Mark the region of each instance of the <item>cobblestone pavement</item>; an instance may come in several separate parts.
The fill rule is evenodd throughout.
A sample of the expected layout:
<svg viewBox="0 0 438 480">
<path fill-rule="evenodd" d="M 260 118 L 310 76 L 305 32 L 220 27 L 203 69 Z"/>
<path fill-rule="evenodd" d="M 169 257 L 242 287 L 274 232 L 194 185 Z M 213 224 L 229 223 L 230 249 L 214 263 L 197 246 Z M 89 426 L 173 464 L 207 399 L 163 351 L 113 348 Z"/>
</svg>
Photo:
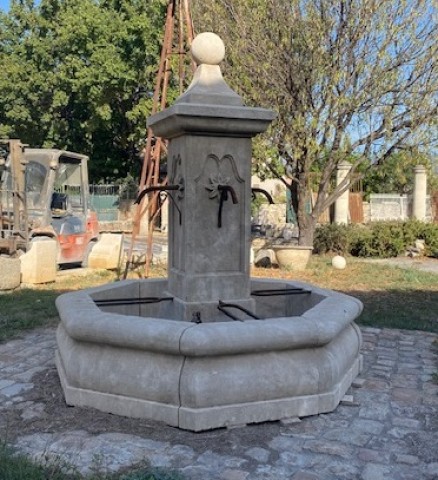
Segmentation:
<svg viewBox="0 0 438 480">
<path fill-rule="evenodd" d="M 91 410 L 65 406 L 54 366 L 55 337 L 53 329 L 37 330 L 0 346 L 0 436 L 5 436 L 23 452 L 36 459 L 57 457 L 86 473 L 93 470 L 114 471 L 146 460 L 151 465 L 176 469 L 192 480 L 278 480 L 282 479 L 305 480 L 327 479 L 400 480 L 438 479 L 438 386 L 432 382 L 432 375 L 437 369 L 437 334 L 383 329 L 363 328 L 364 372 L 349 393 L 353 395 L 353 401 L 339 406 L 335 412 L 288 422 L 273 422 L 230 429 L 220 429 L 197 434 L 182 431 L 151 421 L 126 419 Z"/>
</svg>

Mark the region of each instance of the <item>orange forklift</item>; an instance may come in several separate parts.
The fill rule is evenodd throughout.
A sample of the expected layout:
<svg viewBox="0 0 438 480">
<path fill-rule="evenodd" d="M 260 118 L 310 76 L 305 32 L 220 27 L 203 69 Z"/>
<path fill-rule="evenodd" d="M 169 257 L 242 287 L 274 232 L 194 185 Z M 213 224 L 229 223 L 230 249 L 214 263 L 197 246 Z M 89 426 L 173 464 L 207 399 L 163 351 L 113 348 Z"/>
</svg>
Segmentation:
<svg viewBox="0 0 438 480">
<path fill-rule="evenodd" d="M 84 155 L 56 149 L 38 149 L 28 148 L 17 139 L 0 140 L 0 254 L 15 256 L 28 250 L 34 242 L 49 238 L 57 240 L 58 248 L 57 261 L 58 265 L 75 264 L 87 265 L 88 255 L 97 239 L 99 230 L 97 215 L 90 205 L 87 163 L 89 158 Z"/>
</svg>

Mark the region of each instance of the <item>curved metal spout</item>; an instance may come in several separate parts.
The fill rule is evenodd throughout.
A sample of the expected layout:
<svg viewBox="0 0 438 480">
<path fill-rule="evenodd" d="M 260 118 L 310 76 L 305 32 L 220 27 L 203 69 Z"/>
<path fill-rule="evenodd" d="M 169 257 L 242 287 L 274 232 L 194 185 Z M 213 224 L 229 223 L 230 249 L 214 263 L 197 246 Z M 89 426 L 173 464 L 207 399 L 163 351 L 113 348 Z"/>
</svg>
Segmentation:
<svg viewBox="0 0 438 480">
<path fill-rule="evenodd" d="M 267 199 L 270 204 L 274 204 L 276 202 L 274 202 L 272 197 L 266 190 L 259 188 L 251 188 L 253 200 L 254 199 L 256 198 L 256 193 L 260 193 L 264 195 Z"/>
<path fill-rule="evenodd" d="M 134 203 L 139 205 L 146 194 L 153 192 L 166 192 L 170 198 L 179 215 L 179 224 L 182 225 L 182 215 L 181 211 L 172 195 L 168 192 L 174 191 L 178 191 L 182 192 L 184 189 L 184 184 L 178 185 L 165 185 L 151 186 L 144 189 L 138 196 Z"/>
<path fill-rule="evenodd" d="M 182 189 L 180 185 L 159 185 L 157 186 L 151 186 L 144 189 L 138 196 L 134 203 L 136 204 L 140 204 L 140 203 L 146 194 L 157 191 L 162 192 L 174 191 Z"/>
<path fill-rule="evenodd" d="M 224 194 L 225 191 L 225 196 L 224 200 L 227 200 L 227 196 L 226 194 L 228 191 L 231 195 L 233 204 L 237 204 L 238 202 L 237 196 L 235 191 L 233 187 L 229 185 L 218 185 L 218 189 L 221 193 L 221 198 Z"/>
<path fill-rule="evenodd" d="M 223 204 L 228 198 L 228 191 L 231 195 L 231 196 L 233 204 L 237 204 L 238 200 L 237 195 L 233 187 L 229 185 L 218 185 L 218 190 L 220 193 L 218 217 L 218 228 L 222 228 L 222 214 Z"/>
</svg>

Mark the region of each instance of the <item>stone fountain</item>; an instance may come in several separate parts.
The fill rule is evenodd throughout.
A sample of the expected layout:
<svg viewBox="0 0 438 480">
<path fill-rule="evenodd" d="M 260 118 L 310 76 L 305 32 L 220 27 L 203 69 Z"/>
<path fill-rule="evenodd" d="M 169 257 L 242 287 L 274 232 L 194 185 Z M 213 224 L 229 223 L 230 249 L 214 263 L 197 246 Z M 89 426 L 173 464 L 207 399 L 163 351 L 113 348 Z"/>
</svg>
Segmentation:
<svg viewBox="0 0 438 480">
<path fill-rule="evenodd" d="M 361 368 L 361 334 L 353 320 L 361 313 L 362 304 L 354 298 L 306 284 L 287 280 L 251 279 L 249 275 L 251 176 L 251 138 L 266 129 L 275 116 L 271 110 L 244 106 L 240 97 L 225 84 L 219 65 L 225 52 L 221 39 L 212 33 L 203 33 L 192 44 L 192 55 L 199 66 L 188 90 L 169 108 L 151 117 L 148 123 L 156 135 L 169 139 L 168 158 L 169 186 L 169 262 L 167 279 L 128 280 L 60 296 L 56 301 L 61 320 L 57 333 L 58 348 L 56 362 L 66 400 L 69 405 L 86 406 L 125 416 L 155 419 L 180 428 L 194 431 L 318 414 L 335 409 Z"/>
</svg>

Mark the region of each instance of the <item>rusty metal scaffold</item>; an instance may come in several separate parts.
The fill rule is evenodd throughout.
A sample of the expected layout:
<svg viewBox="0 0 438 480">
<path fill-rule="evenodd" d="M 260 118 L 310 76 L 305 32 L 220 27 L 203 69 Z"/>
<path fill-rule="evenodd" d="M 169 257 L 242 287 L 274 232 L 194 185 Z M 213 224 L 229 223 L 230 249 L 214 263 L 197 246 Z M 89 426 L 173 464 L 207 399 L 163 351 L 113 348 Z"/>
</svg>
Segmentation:
<svg viewBox="0 0 438 480">
<path fill-rule="evenodd" d="M 181 95 L 185 86 L 185 73 L 186 65 L 189 61 L 194 72 L 196 66 L 193 61 L 187 60 L 187 53 L 194 37 L 194 33 L 189 0 L 169 0 L 167 8 L 163 42 L 153 98 L 152 115 L 166 108 L 169 83 L 177 63 L 178 86 Z M 162 154 L 166 154 L 166 144 L 164 140 L 153 135 L 152 130 L 148 128 L 142 168 L 139 184 L 139 194 L 150 188 L 151 192 L 142 196 L 135 209 L 132 234 L 124 276 L 125 280 L 130 267 L 133 263 L 134 249 L 140 230 L 142 218 L 147 214 L 147 242 L 145 258 L 145 266 L 144 275 L 148 276 L 152 258 L 152 252 L 154 225 L 161 208 L 160 187 L 167 186 L 167 176 L 160 181 L 160 162 Z M 177 57 L 177 62 L 173 60 Z"/>
</svg>

